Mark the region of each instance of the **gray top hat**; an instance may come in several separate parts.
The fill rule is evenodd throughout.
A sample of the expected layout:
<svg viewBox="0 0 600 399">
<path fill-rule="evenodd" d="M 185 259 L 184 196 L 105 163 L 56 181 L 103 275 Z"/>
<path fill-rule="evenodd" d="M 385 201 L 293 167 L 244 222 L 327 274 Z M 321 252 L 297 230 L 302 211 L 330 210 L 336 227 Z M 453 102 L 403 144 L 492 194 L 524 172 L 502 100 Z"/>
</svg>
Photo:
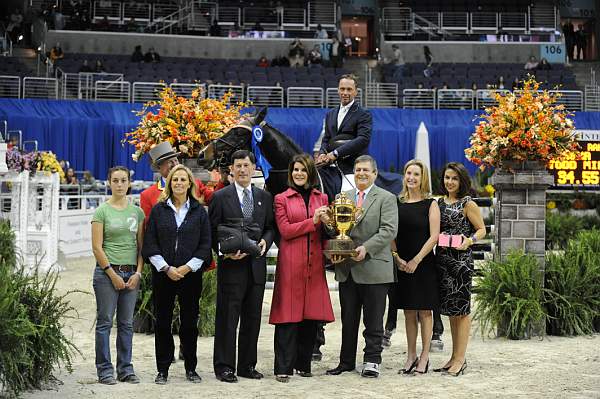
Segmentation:
<svg viewBox="0 0 600 399">
<path fill-rule="evenodd" d="M 180 153 L 174 151 L 174 150 L 169 142 L 163 142 L 153 147 L 149 152 L 153 164 L 157 166 L 163 161 L 177 157 Z"/>
</svg>

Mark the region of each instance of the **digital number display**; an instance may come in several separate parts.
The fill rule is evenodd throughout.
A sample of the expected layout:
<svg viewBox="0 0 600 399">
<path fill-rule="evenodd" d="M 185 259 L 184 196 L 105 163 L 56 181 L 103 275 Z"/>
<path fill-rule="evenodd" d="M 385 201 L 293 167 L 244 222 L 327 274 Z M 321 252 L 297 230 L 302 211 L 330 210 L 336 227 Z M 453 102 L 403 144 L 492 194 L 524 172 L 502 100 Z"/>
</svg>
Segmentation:
<svg viewBox="0 0 600 399">
<path fill-rule="evenodd" d="M 550 161 L 547 167 L 549 172 L 553 174 L 555 179 L 555 184 L 554 188 L 573 188 L 600 189 L 600 141 L 579 141 L 580 149 L 580 159 L 576 159 L 575 155 L 557 160 Z"/>
</svg>

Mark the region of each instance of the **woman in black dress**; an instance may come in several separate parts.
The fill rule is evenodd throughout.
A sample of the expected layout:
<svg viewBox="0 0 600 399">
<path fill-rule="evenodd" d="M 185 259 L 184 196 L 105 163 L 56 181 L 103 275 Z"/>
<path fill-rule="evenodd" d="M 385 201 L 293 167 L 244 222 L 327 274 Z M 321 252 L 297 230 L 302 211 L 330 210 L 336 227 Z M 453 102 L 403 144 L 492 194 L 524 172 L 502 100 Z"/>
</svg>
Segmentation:
<svg viewBox="0 0 600 399">
<path fill-rule="evenodd" d="M 464 164 L 451 162 L 447 164 L 443 170 L 441 186 L 444 196 L 438 200 L 441 216 L 440 232 L 450 235 L 459 235 L 463 237 L 462 244 L 456 248 L 437 246 L 437 262 L 440 275 L 440 313 L 449 317 L 452 336 L 452 355 L 449 361 L 442 367 L 434 370 L 457 376 L 464 372 L 466 365 L 465 355 L 471 327 L 470 312 L 471 286 L 473 270 L 473 261 L 471 247 L 473 243 L 485 237 L 486 233 L 485 226 L 478 206 L 468 195 L 471 188 L 471 181 Z"/>
<path fill-rule="evenodd" d="M 438 308 L 438 280 L 434 256 L 432 250 L 438 239 L 440 220 L 440 214 L 437 202 L 429 197 L 430 193 L 429 175 L 426 167 L 420 160 L 411 160 L 404 167 L 403 189 L 399 196 L 398 209 L 398 234 L 392 246 L 397 248 L 397 252 L 393 252 L 396 265 L 400 270 L 395 288 L 396 307 L 404 310 L 407 341 L 407 361 L 399 373 L 408 374 L 428 372 L 429 354 L 433 326 L 432 310 Z M 419 321 L 421 325 L 422 352 L 418 358 L 416 350 Z"/>
</svg>

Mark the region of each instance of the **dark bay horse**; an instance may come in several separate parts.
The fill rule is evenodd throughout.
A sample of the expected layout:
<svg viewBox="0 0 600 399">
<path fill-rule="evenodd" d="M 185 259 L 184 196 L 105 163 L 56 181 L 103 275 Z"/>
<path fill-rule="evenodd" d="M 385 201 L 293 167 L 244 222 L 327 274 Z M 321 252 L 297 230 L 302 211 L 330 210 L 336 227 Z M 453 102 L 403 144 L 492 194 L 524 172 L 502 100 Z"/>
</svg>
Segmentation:
<svg viewBox="0 0 600 399">
<path fill-rule="evenodd" d="M 231 155 L 237 150 L 243 149 L 252 151 L 252 130 L 254 126 L 260 126 L 263 133 L 262 141 L 257 144 L 263 155 L 272 167 L 266 180 L 266 189 L 274 195 L 283 192 L 288 188 L 287 179 L 288 166 L 293 156 L 305 152 L 291 138 L 270 125 L 264 120 L 268 109 L 263 107 L 256 115 L 245 120 L 211 143 L 201 152 L 199 162 L 205 169 L 226 168 L 231 164 Z M 326 171 L 319 167 L 322 184 L 321 191 L 327 194 L 331 202 L 337 193 L 332 187 L 341 187 L 341 174 L 337 169 L 328 167 Z M 399 194 L 402 184 L 400 175 L 379 171 L 376 184 L 395 194 Z M 339 184 L 327 184 L 328 180 L 325 176 L 335 179 L 339 179 Z"/>
</svg>

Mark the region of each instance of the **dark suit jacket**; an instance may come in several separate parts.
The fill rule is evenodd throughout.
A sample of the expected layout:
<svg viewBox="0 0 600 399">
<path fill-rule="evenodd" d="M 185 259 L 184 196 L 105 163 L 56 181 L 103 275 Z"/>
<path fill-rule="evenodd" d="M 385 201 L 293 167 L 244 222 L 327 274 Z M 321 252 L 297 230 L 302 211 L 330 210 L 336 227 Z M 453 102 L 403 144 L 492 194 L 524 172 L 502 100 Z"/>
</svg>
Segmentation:
<svg viewBox="0 0 600 399">
<path fill-rule="evenodd" d="M 329 111 L 326 116 L 325 123 L 325 133 L 323 137 L 320 152 L 327 153 L 337 149 L 338 153 L 337 163 L 344 174 L 353 174 L 354 160 L 361 155 L 368 154 L 368 150 L 371 138 L 372 122 L 372 118 L 370 112 L 359 106 L 355 101 L 341 123 L 339 130 L 337 127 L 337 118 L 340 107 L 338 107 Z M 339 140 L 345 140 L 343 144 L 339 145 Z"/>
<path fill-rule="evenodd" d="M 253 204 L 254 202 L 253 221 L 260 226 L 262 233 L 261 239 L 265 240 L 267 245 L 265 255 L 257 258 L 246 257 L 240 260 L 225 259 L 220 255 L 221 261 L 218 267 L 219 282 L 229 284 L 244 281 L 238 276 L 247 272 L 246 268 L 251 266 L 255 284 L 266 284 L 266 254 L 273 242 L 274 238 L 273 200 L 271 194 L 252 185 Z M 234 183 L 224 188 L 215 192 L 209 205 L 209 216 L 211 223 L 213 243 L 213 248 L 218 254 L 217 226 L 231 218 L 243 218 L 239 199 Z"/>
</svg>

